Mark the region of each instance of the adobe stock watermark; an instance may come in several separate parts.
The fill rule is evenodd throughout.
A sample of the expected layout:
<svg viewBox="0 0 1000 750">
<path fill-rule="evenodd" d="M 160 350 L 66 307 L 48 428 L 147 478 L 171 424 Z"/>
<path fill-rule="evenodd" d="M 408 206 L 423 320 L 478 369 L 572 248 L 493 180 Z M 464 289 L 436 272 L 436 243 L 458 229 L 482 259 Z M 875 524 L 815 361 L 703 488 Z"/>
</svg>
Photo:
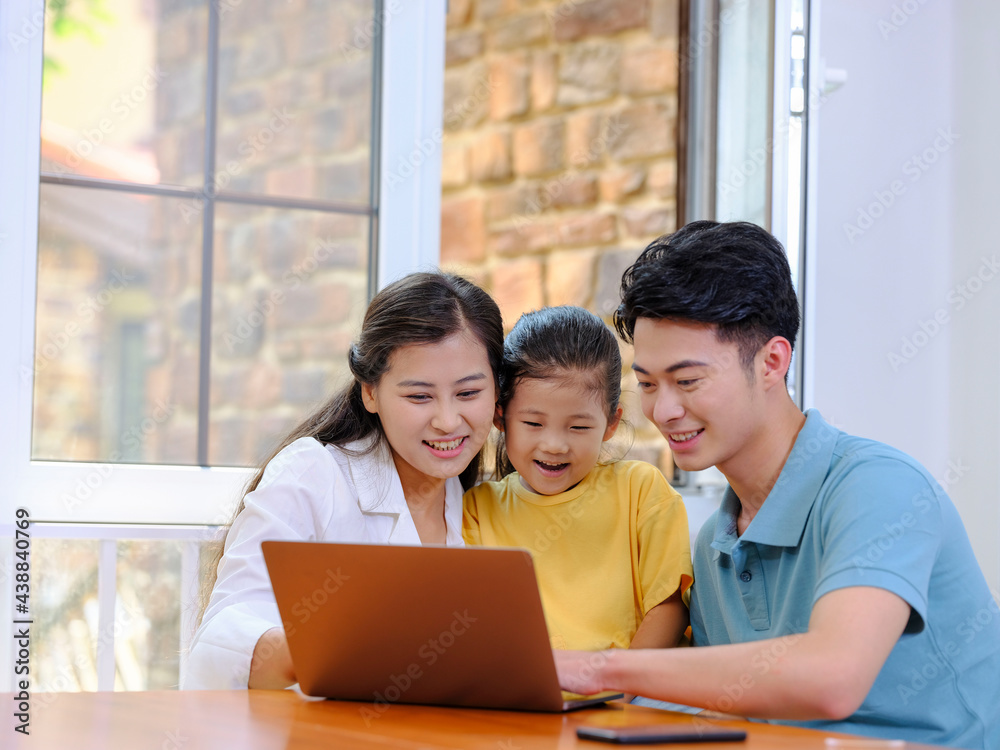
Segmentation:
<svg viewBox="0 0 1000 750">
<path fill-rule="evenodd" d="M 938 128 L 935 137 L 928 146 L 905 161 L 901 167 L 902 175 L 908 178 L 907 182 L 900 178 L 892 180 L 884 189 L 877 189 L 872 193 L 874 200 L 864 206 L 858 206 L 856 219 L 853 223 L 845 222 L 842 227 L 851 246 L 882 218 L 901 196 L 905 195 L 910 186 L 920 180 L 946 152 L 948 152 L 960 136 L 949 128 Z"/>
<path fill-rule="evenodd" d="M 388 0 L 380 14 L 375 14 L 363 23 L 354 26 L 351 38 L 351 44 L 341 43 L 339 49 L 344 59 L 348 62 L 354 62 L 363 57 L 365 52 L 373 43 L 376 34 L 382 34 L 392 18 L 401 13 L 403 6 L 400 0 Z"/>
<path fill-rule="evenodd" d="M 385 179 L 391 192 L 415 174 L 422 164 L 440 150 L 444 136 L 444 128 L 438 127 L 427 137 L 414 140 L 414 146 L 407 154 L 397 157 L 395 168 Z M 476 86 L 471 94 L 445 112 L 443 119 L 446 128 L 457 128 L 481 104 L 488 99 L 498 84 L 494 76 L 488 76 Z"/>
<path fill-rule="evenodd" d="M 20 366 L 20 374 L 23 381 L 27 381 L 36 374 L 43 371 L 66 350 L 70 343 L 83 332 L 83 326 L 93 321 L 112 301 L 117 295 L 124 291 L 136 278 L 136 274 L 131 274 L 124 268 L 112 270 L 109 280 L 95 293 L 89 296 L 76 306 L 76 319 L 67 321 L 60 330 L 47 333 L 44 340 L 36 343 L 33 367 Z"/>
<path fill-rule="evenodd" d="M 430 638 L 418 648 L 417 655 L 418 659 L 411 663 L 402 672 L 389 676 L 389 682 L 384 689 L 373 693 L 373 705 L 359 707 L 359 713 L 364 720 L 366 727 L 370 727 L 372 721 L 379 718 L 395 703 L 401 700 L 414 684 L 423 676 L 425 668 L 433 666 L 478 619 L 466 610 L 462 612 L 454 611 L 451 623 L 435 637 Z"/>
<path fill-rule="evenodd" d="M 195 197 L 184 200 L 179 207 L 180 214 L 187 225 L 204 211 L 205 203 L 217 193 L 229 185 L 235 177 L 275 140 L 276 136 L 285 130 L 291 122 L 297 119 L 297 115 L 289 112 L 287 107 L 275 107 L 271 109 L 271 117 L 268 123 L 246 137 L 237 145 L 237 153 L 243 158 L 239 160 L 234 159 L 228 160 L 223 169 L 219 169 L 214 173 L 211 186 L 202 188 Z"/>
<path fill-rule="evenodd" d="M 963 281 L 953 286 L 946 296 L 947 305 L 937 308 L 927 320 L 919 320 L 915 331 L 901 338 L 899 350 L 887 352 L 888 362 L 894 372 L 913 361 L 951 321 L 952 312 L 960 311 L 1000 273 L 1000 260 L 995 253 L 990 257 L 981 256 L 981 266 Z"/>
<path fill-rule="evenodd" d="M 927 4 L 928 0 L 904 0 L 901 3 L 893 4 L 890 14 L 885 18 L 879 20 L 877 26 L 882 36 L 883 40 L 888 40 L 891 35 L 900 31 L 909 21 L 923 6 Z"/>
<path fill-rule="evenodd" d="M 71 512 L 91 498 L 115 471 L 124 455 L 121 450 L 114 449 L 104 463 L 95 464 L 93 469 L 78 480 L 72 493 L 64 492 L 60 498 L 66 510 Z M 158 399 L 154 402 L 151 414 L 121 433 L 119 444 L 126 450 L 138 450 L 159 427 L 170 419 L 176 408 L 174 404 Z"/>
</svg>

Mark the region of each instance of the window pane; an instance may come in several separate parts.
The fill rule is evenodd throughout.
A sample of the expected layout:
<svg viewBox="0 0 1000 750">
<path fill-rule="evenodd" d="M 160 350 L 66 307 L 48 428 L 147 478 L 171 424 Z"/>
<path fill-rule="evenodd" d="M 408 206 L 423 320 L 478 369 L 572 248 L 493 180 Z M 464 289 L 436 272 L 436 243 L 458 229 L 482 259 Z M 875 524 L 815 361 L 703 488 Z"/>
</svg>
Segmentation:
<svg viewBox="0 0 1000 750">
<path fill-rule="evenodd" d="M 221 15 L 218 144 L 215 178 L 217 188 L 313 199 L 369 203 L 372 87 L 372 44 L 377 28 L 373 21 L 373 1 L 337 0 L 320 3 L 283 3 L 270 0 L 243 0 Z"/>
<path fill-rule="evenodd" d="M 31 615 L 34 621 L 31 660 L 32 682 L 38 692 L 72 692 L 97 690 L 96 643 L 90 634 L 97 631 L 97 606 L 99 542 L 95 540 L 70 540 L 37 538 L 32 541 Z"/>
<path fill-rule="evenodd" d="M 772 20 L 770 3 L 747 4 L 729 0 L 722 0 L 719 16 L 730 19 L 719 27 L 718 126 L 716 217 L 719 221 L 746 220 L 764 227 L 769 227 L 770 158 L 773 147 L 770 138 L 772 96 L 771 43 Z"/>
<path fill-rule="evenodd" d="M 40 193 L 40 212 L 32 448 L 32 458 L 71 461 L 195 463 L 198 353 L 200 333 L 201 222 L 181 220 L 185 201 L 100 190 L 43 184 Z"/>
<path fill-rule="evenodd" d="M 283 210 L 219 203 L 216 212 L 213 318 L 209 460 L 212 465 L 256 465 L 268 453 L 270 446 L 347 377 L 346 354 L 364 311 L 367 292 L 368 217 L 299 210 Z"/>
<path fill-rule="evenodd" d="M 98 585 L 100 540 L 36 538 L 32 545 L 32 614 L 37 637 L 32 643 L 31 670 L 38 680 L 33 682 L 39 692 L 97 691 L 98 687 L 97 642 L 114 642 L 115 690 L 160 690 L 178 687 L 180 655 L 182 548 L 189 542 L 170 540 L 122 540 L 117 542 L 117 576 L 114 615 L 110 622 L 99 622 Z"/>
<path fill-rule="evenodd" d="M 42 169 L 130 182 L 199 185 L 204 181 L 203 154 L 208 6 L 196 0 L 119 0 L 112 3 L 94 2 L 50 3 L 47 12 L 42 119 Z"/>
</svg>

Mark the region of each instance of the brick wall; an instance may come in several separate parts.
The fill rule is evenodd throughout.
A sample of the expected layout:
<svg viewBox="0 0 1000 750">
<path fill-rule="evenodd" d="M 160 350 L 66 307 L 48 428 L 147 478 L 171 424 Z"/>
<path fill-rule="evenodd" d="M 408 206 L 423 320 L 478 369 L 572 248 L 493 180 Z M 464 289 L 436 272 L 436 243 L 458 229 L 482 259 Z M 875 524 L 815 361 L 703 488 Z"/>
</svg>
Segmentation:
<svg viewBox="0 0 1000 750">
<path fill-rule="evenodd" d="M 447 22 L 444 136 L 442 148 L 442 265 L 479 281 L 497 298 L 509 329 L 521 313 L 546 305 L 570 304 L 584 306 L 607 318 L 617 306 L 621 274 L 651 239 L 676 229 L 678 0 L 450 0 Z M 673 469 L 661 436 L 648 426 L 636 407 L 634 378 L 628 373 L 623 379 L 627 417 L 636 430 L 631 456 L 659 463 L 669 477 Z M 631 361 L 630 347 L 622 347 L 627 371 Z"/>
</svg>

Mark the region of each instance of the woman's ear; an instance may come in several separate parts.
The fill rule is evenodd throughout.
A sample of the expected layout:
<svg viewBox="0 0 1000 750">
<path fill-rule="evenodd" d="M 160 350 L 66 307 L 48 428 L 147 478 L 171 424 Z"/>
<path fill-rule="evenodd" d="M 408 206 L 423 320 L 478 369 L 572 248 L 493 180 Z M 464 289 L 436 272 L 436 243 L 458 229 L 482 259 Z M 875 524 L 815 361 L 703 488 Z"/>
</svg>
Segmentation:
<svg viewBox="0 0 1000 750">
<path fill-rule="evenodd" d="M 604 434 L 602 441 L 607 441 L 614 435 L 617 429 L 620 424 L 623 413 L 623 408 L 619 404 L 613 417 L 609 422 Z"/>
<path fill-rule="evenodd" d="M 504 432 L 505 427 L 504 425 L 503 412 L 503 408 L 498 404 L 496 404 L 493 422 L 494 425 L 499 431 Z"/>
<path fill-rule="evenodd" d="M 375 392 L 375 387 L 369 384 L 361 383 L 361 390 L 362 400 L 365 408 L 368 412 L 373 414 L 378 412 L 378 405 L 377 396 Z"/>
</svg>

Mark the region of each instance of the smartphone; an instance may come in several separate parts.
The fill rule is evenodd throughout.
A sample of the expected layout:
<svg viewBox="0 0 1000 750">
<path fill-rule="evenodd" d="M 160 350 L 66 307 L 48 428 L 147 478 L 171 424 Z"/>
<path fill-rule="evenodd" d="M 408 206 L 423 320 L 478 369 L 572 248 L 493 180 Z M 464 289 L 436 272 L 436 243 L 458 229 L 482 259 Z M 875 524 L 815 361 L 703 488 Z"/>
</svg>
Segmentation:
<svg viewBox="0 0 1000 750">
<path fill-rule="evenodd" d="M 594 740 L 620 744 L 644 744 L 742 741 L 746 739 L 745 731 L 720 728 L 702 728 L 664 724 L 658 725 L 619 727 L 603 727 L 583 726 L 577 727 L 577 736 L 582 739 Z"/>
</svg>

